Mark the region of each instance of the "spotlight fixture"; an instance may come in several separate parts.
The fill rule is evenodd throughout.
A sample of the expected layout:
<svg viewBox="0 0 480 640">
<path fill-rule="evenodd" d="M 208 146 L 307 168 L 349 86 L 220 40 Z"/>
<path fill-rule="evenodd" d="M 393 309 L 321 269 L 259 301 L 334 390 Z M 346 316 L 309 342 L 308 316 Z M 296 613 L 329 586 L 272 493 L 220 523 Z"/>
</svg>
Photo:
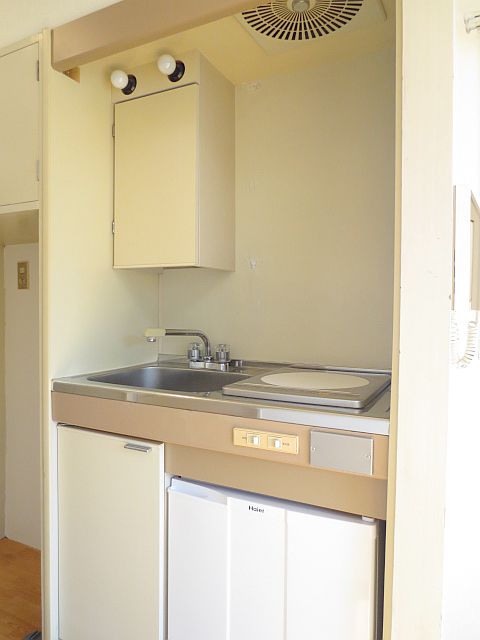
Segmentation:
<svg viewBox="0 0 480 640">
<path fill-rule="evenodd" d="M 135 89 L 137 85 L 137 80 L 135 76 L 130 74 L 125 73 L 123 70 L 117 69 L 112 72 L 110 78 L 112 85 L 116 88 L 121 90 L 124 95 L 128 95 L 132 94 Z"/>
<path fill-rule="evenodd" d="M 178 82 L 184 76 L 185 70 L 185 64 L 181 61 L 176 59 L 169 54 L 163 54 L 158 58 L 157 62 L 157 66 L 160 72 L 168 77 L 171 82 Z"/>
</svg>

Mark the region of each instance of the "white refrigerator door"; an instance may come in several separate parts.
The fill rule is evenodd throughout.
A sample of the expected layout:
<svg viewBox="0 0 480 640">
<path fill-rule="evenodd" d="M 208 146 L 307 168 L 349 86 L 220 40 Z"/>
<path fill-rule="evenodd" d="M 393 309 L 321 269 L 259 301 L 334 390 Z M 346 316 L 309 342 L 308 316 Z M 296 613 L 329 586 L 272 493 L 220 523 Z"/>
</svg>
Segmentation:
<svg viewBox="0 0 480 640">
<path fill-rule="evenodd" d="M 247 499 L 228 498 L 230 523 L 230 609 L 231 631 L 229 640 L 284 640 L 285 618 L 284 611 L 285 581 L 285 510 L 280 507 L 262 503 L 261 496 L 245 494 Z"/>
<path fill-rule="evenodd" d="M 288 532 L 286 608 L 287 612 L 287 640 L 373 640 L 375 636 L 376 558 L 377 523 L 365 523 L 360 519 L 327 517 L 318 509 L 318 514 L 287 511 L 287 528 Z"/>
<path fill-rule="evenodd" d="M 226 497 L 220 493 L 194 484 L 174 480 L 168 491 L 168 640 L 227 640 L 228 614 L 228 594 L 227 571 L 228 517 Z"/>
</svg>

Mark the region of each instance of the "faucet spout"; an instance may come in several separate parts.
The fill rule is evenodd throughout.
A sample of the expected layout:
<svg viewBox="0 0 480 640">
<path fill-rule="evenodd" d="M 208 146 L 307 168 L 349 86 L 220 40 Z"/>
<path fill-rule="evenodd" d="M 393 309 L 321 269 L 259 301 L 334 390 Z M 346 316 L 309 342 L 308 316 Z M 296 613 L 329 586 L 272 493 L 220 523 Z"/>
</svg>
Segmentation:
<svg viewBox="0 0 480 640">
<path fill-rule="evenodd" d="M 204 360 L 211 360 L 212 356 L 211 349 L 211 344 L 207 335 L 203 331 L 192 329 L 176 329 L 158 328 L 156 329 L 146 329 L 145 334 L 146 339 L 150 342 L 156 341 L 157 337 L 168 336 L 185 336 L 198 337 L 204 342 L 205 352 Z"/>
<path fill-rule="evenodd" d="M 207 335 L 203 332 L 199 330 L 191 329 L 165 329 L 165 336 L 180 336 L 199 337 L 203 341 L 205 349 L 205 359 L 211 359 L 211 344 L 209 339 Z"/>
</svg>

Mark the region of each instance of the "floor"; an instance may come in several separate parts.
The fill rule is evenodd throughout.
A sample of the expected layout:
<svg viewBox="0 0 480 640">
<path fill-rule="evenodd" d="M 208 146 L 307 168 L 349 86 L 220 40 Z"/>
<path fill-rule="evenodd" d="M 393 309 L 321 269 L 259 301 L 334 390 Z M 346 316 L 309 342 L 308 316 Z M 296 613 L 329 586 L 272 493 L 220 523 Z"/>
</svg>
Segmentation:
<svg viewBox="0 0 480 640">
<path fill-rule="evenodd" d="M 40 552 L 24 545 L 4 538 L 0 540 L 0 640 L 22 640 L 27 634 L 41 627 L 41 583 Z"/>
</svg>

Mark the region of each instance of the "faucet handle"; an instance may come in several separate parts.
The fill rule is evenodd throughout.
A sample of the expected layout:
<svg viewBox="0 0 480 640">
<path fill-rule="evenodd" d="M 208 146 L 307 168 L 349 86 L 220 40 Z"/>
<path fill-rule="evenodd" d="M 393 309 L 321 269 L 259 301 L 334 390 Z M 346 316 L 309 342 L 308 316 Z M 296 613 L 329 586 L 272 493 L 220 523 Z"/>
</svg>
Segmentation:
<svg viewBox="0 0 480 640">
<path fill-rule="evenodd" d="M 189 344 L 187 354 L 188 360 L 192 362 L 196 362 L 200 361 L 202 357 L 200 344 L 198 342 L 194 342 Z"/>
<path fill-rule="evenodd" d="M 226 363 L 230 361 L 230 348 L 228 344 L 218 344 L 215 350 L 215 358 L 216 362 L 222 363 Z"/>
</svg>

